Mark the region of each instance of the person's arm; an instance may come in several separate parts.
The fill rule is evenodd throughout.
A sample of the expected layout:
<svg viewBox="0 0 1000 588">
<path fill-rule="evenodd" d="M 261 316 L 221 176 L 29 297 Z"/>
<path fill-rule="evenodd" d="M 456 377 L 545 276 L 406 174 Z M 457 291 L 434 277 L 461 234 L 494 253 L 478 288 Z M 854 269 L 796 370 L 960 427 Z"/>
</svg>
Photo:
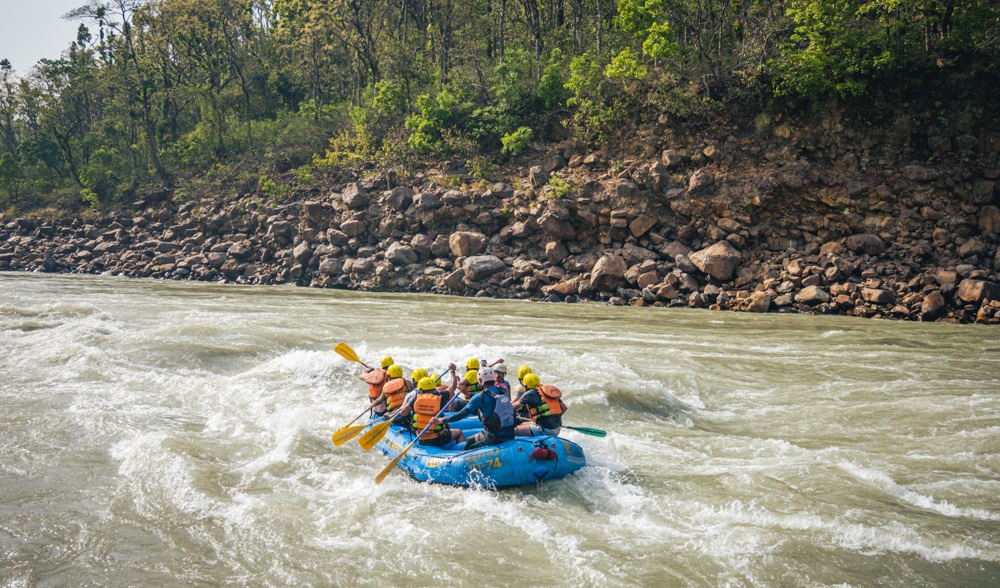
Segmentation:
<svg viewBox="0 0 1000 588">
<path fill-rule="evenodd" d="M 504 363 L 504 359 L 503 358 L 499 358 L 501 359 L 498 359 L 492 363 L 488 364 L 488 367 L 493 367 L 497 365 L 498 364 Z"/>
<path fill-rule="evenodd" d="M 461 410 L 448 416 L 435 419 L 440 423 L 448 423 L 460 420 L 473 413 L 480 408 L 481 400 L 482 395 L 478 395 Z"/>
<path fill-rule="evenodd" d="M 559 403 L 563 414 L 567 412 L 568 408 L 568 406 L 560 399 L 559 398 Z"/>
</svg>

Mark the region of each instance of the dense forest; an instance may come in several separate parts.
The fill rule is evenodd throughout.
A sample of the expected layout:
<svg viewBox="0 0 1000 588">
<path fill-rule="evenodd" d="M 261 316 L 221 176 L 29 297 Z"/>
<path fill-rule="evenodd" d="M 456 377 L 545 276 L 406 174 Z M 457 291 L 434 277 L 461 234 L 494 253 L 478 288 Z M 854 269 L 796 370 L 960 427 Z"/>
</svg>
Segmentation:
<svg viewBox="0 0 1000 588">
<path fill-rule="evenodd" d="M 230 183 L 240 189 L 280 195 L 288 178 L 306 185 L 332 170 L 361 166 L 396 167 L 429 155 L 465 158 L 473 174 L 484 175 L 537 139 L 568 138 L 583 143 L 602 143 L 623 132 L 638 111 L 682 119 L 708 118 L 741 95 L 776 97 L 804 107 L 865 96 L 884 81 L 915 77 L 956 60 L 990 69 L 1000 56 L 1000 5 L 991 0 L 114 0 L 95 0 L 65 16 L 82 25 L 60 60 L 43 60 L 28 72 L 15 72 L 0 54 L 0 210 L 104 205 L 132 197 L 151 185 L 172 188 L 177 199 L 196 191 L 196 182 Z"/>
</svg>

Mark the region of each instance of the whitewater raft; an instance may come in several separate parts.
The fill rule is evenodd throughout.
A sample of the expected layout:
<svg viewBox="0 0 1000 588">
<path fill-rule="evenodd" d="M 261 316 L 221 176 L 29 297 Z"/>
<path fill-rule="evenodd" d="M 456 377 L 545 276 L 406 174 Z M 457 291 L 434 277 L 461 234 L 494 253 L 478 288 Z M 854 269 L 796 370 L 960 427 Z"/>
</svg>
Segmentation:
<svg viewBox="0 0 1000 588">
<path fill-rule="evenodd" d="M 543 481 L 561 478 L 577 471 L 586 465 L 585 454 L 579 445 L 558 436 L 520 437 L 496 445 L 463 450 L 463 443 L 452 449 L 414 445 L 396 466 L 418 481 L 467 487 L 478 486 L 493 488 L 533 485 Z M 394 458 L 416 437 L 410 431 L 393 426 L 375 447 L 389 458 Z M 452 429 L 462 429 L 467 437 L 483 429 L 478 418 L 471 417 L 451 424 Z"/>
</svg>

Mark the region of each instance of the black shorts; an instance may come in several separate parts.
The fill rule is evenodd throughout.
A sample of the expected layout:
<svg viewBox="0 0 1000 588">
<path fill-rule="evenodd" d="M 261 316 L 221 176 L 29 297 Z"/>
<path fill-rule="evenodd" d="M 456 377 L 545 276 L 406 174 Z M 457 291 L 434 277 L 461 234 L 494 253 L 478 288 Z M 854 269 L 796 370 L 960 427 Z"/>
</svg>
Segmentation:
<svg viewBox="0 0 1000 588">
<path fill-rule="evenodd" d="M 450 428 L 446 428 L 436 437 L 432 439 L 426 440 L 422 438 L 418 441 L 418 445 L 424 446 L 439 447 L 447 444 L 451 442 L 454 436 L 452 431 Z"/>
</svg>

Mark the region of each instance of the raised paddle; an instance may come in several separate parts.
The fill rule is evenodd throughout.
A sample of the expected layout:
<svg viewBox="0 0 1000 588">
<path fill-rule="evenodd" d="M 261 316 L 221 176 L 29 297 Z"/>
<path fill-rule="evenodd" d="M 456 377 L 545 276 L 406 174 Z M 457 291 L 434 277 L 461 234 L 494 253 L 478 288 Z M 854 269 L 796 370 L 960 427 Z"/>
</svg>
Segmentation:
<svg viewBox="0 0 1000 588">
<path fill-rule="evenodd" d="M 411 443 L 407 446 L 384 468 L 379 472 L 375 478 L 376 484 L 380 484 L 395 467 L 406 453 L 414 446 L 426 431 L 434 425 L 430 422 L 414 439 Z M 458 397 L 457 393 L 437 414 L 434 418 L 439 418 L 445 411 Z"/>
<path fill-rule="evenodd" d="M 371 370 L 372 368 L 360 360 L 358 356 L 354 350 L 343 342 L 339 342 L 335 348 L 335 352 L 347 360 L 358 363 Z"/>
<path fill-rule="evenodd" d="M 395 417 L 399 415 L 397 410 L 387 421 L 374 426 L 359 439 L 360 446 L 366 451 L 371 450 L 380 440 L 384 438 Z M 435 380 L 435 382 L 439 382 L 445 372 L 441 372 Z"/>
</svg>

